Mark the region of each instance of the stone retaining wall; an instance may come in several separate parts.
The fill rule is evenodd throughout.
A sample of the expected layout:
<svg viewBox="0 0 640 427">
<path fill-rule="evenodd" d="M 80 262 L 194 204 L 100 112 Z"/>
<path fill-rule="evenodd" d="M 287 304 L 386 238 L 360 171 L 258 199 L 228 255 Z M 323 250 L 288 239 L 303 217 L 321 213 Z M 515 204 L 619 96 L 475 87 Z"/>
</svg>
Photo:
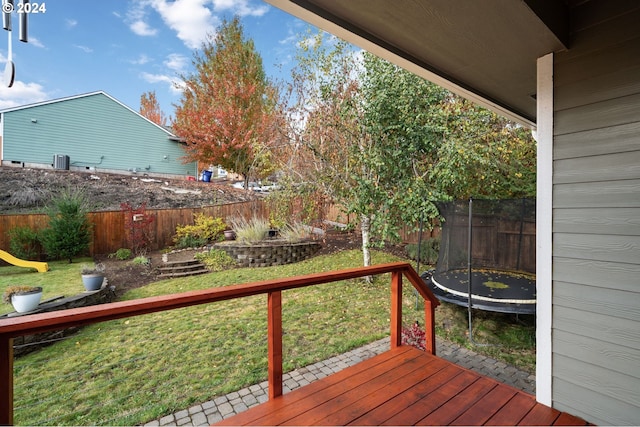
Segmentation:
<svg viewBox="0 0 640 427">
<path fill-rule="evenodd" d="M 321 247 L 320 243 L 311 241 L 296 243 L 283 242 L 272 242 L 261 244 L 252 244 L 252 245 L 237 243 L 214 244 L 213 248 L 223 250 L 236 261 L 241 267 L 264 267 L 289 264 L 302 261 L 314 255 Z"/>
</svg>

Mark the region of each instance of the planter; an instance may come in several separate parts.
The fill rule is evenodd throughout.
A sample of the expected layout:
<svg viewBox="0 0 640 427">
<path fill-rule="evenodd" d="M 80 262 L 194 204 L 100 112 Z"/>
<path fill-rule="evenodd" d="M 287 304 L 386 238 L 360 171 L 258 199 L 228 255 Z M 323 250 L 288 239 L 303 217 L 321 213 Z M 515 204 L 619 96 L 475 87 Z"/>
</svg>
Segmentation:
<svg viewBox="0 0 640 427">
<path fill-rule="evenodd" d="M 11 302 L 16 312 L 21 313 L 25 313 L 33 311 L 37 308 L 40 302 L 42 295 L 42 287 L 38 287 L 31 291 L 27 291 L 16 293 L 11 296 Z"/>
<path fill-rule="evenodd" d="M 231 241 L 236 239 L 236 232 L 233 230 L 225 230 L 224 233 L 225 240 Z"/>
<path fill-rule="evenodd" d="M 96 291 L 101 289 L 104 279 L 104 274 L 82 274 L 82 281 L 86 291 Z"/>
</svg>

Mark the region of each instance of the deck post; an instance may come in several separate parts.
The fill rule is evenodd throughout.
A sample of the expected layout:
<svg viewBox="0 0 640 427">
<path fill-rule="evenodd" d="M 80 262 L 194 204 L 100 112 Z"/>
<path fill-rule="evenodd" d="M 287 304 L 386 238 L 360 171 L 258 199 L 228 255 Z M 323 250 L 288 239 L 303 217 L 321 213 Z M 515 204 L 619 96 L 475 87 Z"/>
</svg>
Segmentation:
<svg viewBox="0 0 640 427">
<path fill-rule="evenodd" d="M 425 318 L 425 351 L 433 355 L 436 355 L 435 330 L 435 307 L 430 300 L 426 299 L 424 300 Z"/>
<path fill-rule="evenodd" d="M 393 271 L 391 274 L 391 302 L 390 325 L 391 329 L 390 334 L 390 347 L 393 348 L 400 346 L 402 343 L 401 335 L 402 329 L 402 271 Z"/>
<path fill-rule="evenodd" d="M 272 291 L 268 293 L 268 380 L 269 400 L 282 395 L 283 388 L 282 381 L 283 377 L 282 352 L 282 304 L 281 291 Z"/>
<path fill-rule="evenodd" d="M 13 425 L 13 338 L 4 335 L 0 335 L 0 425 Z"/>
</svg>

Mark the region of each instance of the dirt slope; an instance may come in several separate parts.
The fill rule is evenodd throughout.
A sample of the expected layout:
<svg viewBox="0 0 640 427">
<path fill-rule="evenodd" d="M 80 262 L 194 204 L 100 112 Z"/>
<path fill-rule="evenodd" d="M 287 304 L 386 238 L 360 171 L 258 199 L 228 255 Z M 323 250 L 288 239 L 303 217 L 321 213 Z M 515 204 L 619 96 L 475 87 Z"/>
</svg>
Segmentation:
<svg viewBox="0 0 640 427">
<path fill-rule="evenodd" d="M 157 178 L 141 175 L 124 175 L 100 173 L 6 167 L 0 167 L 0 214 L 33 213 L 38 211 L 53 194 L 68 186 L 84 188 L 95 211 L 112 210 L 120 210 L 121 202 L 127 202 L 136 207 L 145 201 L 148 208 L 167 208 L 196 207 L 244 201 L 260 196 L 233 188 L 225 181 L 210 183 L 199 182 L 176 179 Z"/>
</svg>

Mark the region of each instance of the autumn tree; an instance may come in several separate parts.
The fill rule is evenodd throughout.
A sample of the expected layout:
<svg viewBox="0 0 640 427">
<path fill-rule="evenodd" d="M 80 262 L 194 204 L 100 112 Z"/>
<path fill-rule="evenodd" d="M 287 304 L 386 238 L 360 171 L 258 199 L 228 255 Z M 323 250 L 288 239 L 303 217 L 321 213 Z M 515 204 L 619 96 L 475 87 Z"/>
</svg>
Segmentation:
<svg viewBox="0 0 640 427">
<path fill-rule="evenodd" d="M 142 94 L 140 101 L 140 114 L 145 117 L 152 121 L 161 126 L 166 126 L 168 122 L 167 118 L 161 109 L 158 100 L 157 100 L 155 91 L 151 91 Z"/>
<path fill-rule="evenodd" d="M 195 70 L 192 74 L 182 77 L 185 83 L 180 103 L 176 107 L 173 131 L 186 142 L 186 161 L 196 161 L 206 165 L 213 164 L 220 165 L 226 169 L 244 175 L 246 188 L 250 177 L 260 177 L 270 173 L 272 164 L 270 147 L 277 137 L 277 90 L 266 77 L 260 56 L 257 52 L 252 40 L 244 38 L 243 27 L 236 16 L 232 21 L 223 21 L 215 36 L 208 35 L 200 50 L 195 52 L 193 62 Z"/>
</svg>

